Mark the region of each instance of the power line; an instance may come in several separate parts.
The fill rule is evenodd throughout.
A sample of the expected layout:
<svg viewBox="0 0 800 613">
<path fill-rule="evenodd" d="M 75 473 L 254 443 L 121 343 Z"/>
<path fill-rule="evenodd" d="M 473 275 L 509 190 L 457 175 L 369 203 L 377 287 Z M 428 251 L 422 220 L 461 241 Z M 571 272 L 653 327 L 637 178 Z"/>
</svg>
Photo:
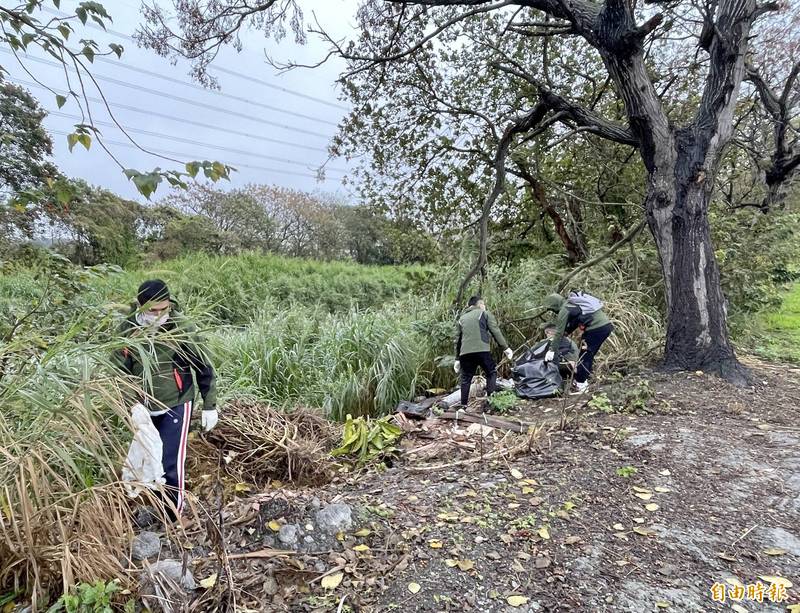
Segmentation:
<svg viewBox="0 0 800 613">
<path fill-rule="evenodd" d="M 271 89 L 277 90 L 295 96 L 346 111 L 351 111 L 349 107 L 287 88 L 275 85 L 264 80 L 256 78 L 246 74 L 229 69 L 213 65 L 209 65 L 209 69 L 247 80 Z M 105 29 L 97 25 L 88 22 L 85 26 L 106 33 L 120 39 L 136 43 L 135 39 L 131 36 L 111 29 Z M 70 14 L 47 7 L 40 7 L 45 12 L 64 17 L 73 17 Z"/>
<path fill-rule="evenodd" d="M 97 97 L 87 96 L 87 100 L 102 105 L 107 103 L 111 107 L 117 108 L 148 115 L 203 128 L 232 134 L 260 141 L 264 141 L 317 152 L 327 152 L 327 149 L 279 139 L 244 132 L 192 120 L 115 102 L 107 101 Z M 30 87 L 66 95 L 70 95 L 69 91 L 53 88 L 49 88 L 33 81 L 12 77 L 7 80 Z M 247 117 L 253 121 L 260 121 L 257 119 Z"/>
<path fill-rule="evenodd" d="M 94 121 L 93 125 L 101 125 L 113 128 L 121 128 L 129 132 L 138 133 L 143 135 L 156 137 L 221 151 L 240 154 L 303 167 L 308 168 L 308 163 L 268 155 L 254 152 L 205 143 L 198 141 L 181 137 L 125 126 L 118 126 L 112 122 L 100 121 Z M 49 115 L 80 121 L 84 119 L 79 116 L 52 110 Z M 327 168 L 330 172 L 347 173 L 347 169 Z"/>
<path fill-rule="evenodd" d="M 143 91 L 161 97 L 173 100 L 195 106 L 224 113 L 233 116 L 295 132 L 301 133 L 329 140 L 330 136 L 307 130 L 275 122 L 265 119 L 257 118 L 221 107 L 181 97 L 118 80 L 107 77 L 94 75 L 96 79 L 109 82 L 133 89 Z M 37 58 L 30 58 L 31 60 L 51 65 L 62 66 L 58 62 Z M 9 52 L 5 49 L 0 48 L 0 52 Z"/>
<path fill-rule="evenodd" d="M 229 164 L 235 168 L 244 168 L 269 172 L 285 174 L 318 179 L 317 175 L 296 171 L 257 166 L 232 162 Z M 185 159 L 190 159 L 194 156 L 184 153 L 158 149 L 150 149 L 150 151 L 163 155 L 175 156 Z M 117 146 L 135 149 L 140 149 L 136 145 L 126 142 L 104 139 L 103 144 Z M 52 133 L 63 136 L 69 136 L 68 132 L 57 130 L 51 130 Z"/>
<path fill-rule="evenodd" d="M 208 90 L 198 85 L 192 84 L 147 70 L 121 64 L 120 65 L 130 70 L 202 91 L 249 104 L 258 107 L 315 122 L 336 127 L 337 123 L 312 116 L 282 109 L 268 104 L 252 101 L 245 98 L 212 90 Z M 26 53 L 20 55 L 31 61 L 61 68 L 65 67 L 74 73 L 78 70 L 73 66 L 55 61 L 36 57 Z M 98 75 L 92 75 L 97 79 L 132 88 L 133 84 L 110 77 Z M 163 96 L 163 92 L 138 85 L 135 87 L 152 94 Z M 14 55 L 11 50 L 3 48 L 0 51 Z M 195 103 L 189 99 L 179 98 L 182 102 Z M 102 57 L 95 57 L 96 60 L 108 60 Z"/>
</svg>

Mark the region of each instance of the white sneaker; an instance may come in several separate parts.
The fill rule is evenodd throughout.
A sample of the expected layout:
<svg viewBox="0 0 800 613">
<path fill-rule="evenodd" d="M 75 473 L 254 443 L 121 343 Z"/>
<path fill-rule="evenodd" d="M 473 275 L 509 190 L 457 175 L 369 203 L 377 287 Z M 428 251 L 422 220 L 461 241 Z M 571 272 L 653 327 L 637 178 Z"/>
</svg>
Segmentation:
<svg viewBox="0 0 800 613">
<path fill-rule="evenodd" d="M 574 387 L 574 391 L 571 392 L 571 395 L 577 395 L 585 393 L 588 389 L 589 386 L 588 381 L 582 383 L 577 381 L 573 383 Z"/>
</svg>

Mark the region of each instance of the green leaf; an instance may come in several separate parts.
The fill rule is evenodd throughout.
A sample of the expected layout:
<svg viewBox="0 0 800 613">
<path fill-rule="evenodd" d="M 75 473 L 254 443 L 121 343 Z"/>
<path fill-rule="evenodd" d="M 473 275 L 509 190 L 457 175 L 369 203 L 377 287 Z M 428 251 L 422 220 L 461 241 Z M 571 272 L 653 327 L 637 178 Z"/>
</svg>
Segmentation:
<svg viewBox="0 0 800 613">
<path fill-rule="evenodd" d="M 87 151 L 90 149 L 92 140 L 90 134 L 80 134 L 76 140 L 83 145 Z"/>
<path fill-rule="evenodd" d="M 118 59 L 121 59 L 121 55 L 122 55 L 124 50 L 123 46 L 119 45 L 120 44 L 111 43 L 110 45 L 109 43 L 109 48 L 117 55 Z"/>
<path fill-rule="evenodd" d="M 84 46 L 84 47 L 81 53 L 82 53 L 92 64 L 95 56 L 95 52 L 92 48 L 88 46 Z"/>
<path fill-rule="evenodd" d="M 81 22 L 85 25 L 87 21 L 87 13 L 86 9 L 82 7 L 78 7 L 75 11 L 76 16 L 78 17 Z"/>
<path fill-rule="evenodd" d="M 64 40 L 68 40 L 70 35 L 72 31 L 70 27 L 66 24 L 62 24 L 57 27 L 57 29 L 64 39 Z"/>
<path fill-rule="evenodd" d="M 76 133 L 72 133 L 67 136 L 67 138 L 69 150 L 71 153 L 73 149 L 78 140 L 79 135 Z"/>
<path fill-rule="evenodd" d="M 65 96 L 61 95 L 56 95 L 56 99 L 57 105 L 59 109 L 63 107 L 68 99 Z"/>
<path fill-rule="evenodd" d="M 196 177 L 200 169 L 200 162 L 193 161 L 193 162 L 186 163 L 185 167 L 187 172 L 192 178 Z"/>
</svg>

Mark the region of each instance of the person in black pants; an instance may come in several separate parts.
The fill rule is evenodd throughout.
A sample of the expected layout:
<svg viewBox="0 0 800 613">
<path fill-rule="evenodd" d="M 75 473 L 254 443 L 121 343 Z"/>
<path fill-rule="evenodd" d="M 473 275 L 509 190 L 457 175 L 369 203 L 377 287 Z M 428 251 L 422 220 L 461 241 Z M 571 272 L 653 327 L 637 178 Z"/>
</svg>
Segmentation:
<svg viewBox="0 0 800 613">
<path fill-rule="evenodd" d="M 509 359 L 513 358 L 513 353 L 501 332 L 494 316 L 487 311 L 484 301 L 478 296 L 474 296 L 469 299 L 468 306 L 459 318 L 456 325 L 456 334 L 454 371 L 461 374 L 461 404 L 465 407 L 468 403 L 471 384 L 479 365 L 487 377 L 486 388 L 487 396 L 494 393 L 496 381 L 496 364 L 490 352 L 490 342 L 492 338 L 503 350 L 505 356 Z"/>
<path fill-rule="evenodd" d="M 592 373 L 594 360 L 597 353 L 602 345 L 608 338 L 614 330 L 613 323 L 609 323 L 599 328 L 584 331 L 582 336 L 585 347 L 581 354 L 575 376 L 576 387 L 579 389 L 586 384 Z"/>
</svg>

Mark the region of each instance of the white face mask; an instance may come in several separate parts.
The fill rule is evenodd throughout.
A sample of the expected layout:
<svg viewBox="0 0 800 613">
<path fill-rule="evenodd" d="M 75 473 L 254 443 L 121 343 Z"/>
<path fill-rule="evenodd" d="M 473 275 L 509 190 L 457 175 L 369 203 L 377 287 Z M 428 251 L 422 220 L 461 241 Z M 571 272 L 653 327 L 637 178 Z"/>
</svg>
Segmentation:
<svg viewBox="0 0 800 613">
<path fill-rule="evenodd" d="M 167 321 L 169 317 L 169 312 L 165 312 L 159 315 L 157 315 L 145 312 L 136 313 L 136 321 L 140 326 L 148 328 L 158 328 L 164 325 Z"/>
</svg>

